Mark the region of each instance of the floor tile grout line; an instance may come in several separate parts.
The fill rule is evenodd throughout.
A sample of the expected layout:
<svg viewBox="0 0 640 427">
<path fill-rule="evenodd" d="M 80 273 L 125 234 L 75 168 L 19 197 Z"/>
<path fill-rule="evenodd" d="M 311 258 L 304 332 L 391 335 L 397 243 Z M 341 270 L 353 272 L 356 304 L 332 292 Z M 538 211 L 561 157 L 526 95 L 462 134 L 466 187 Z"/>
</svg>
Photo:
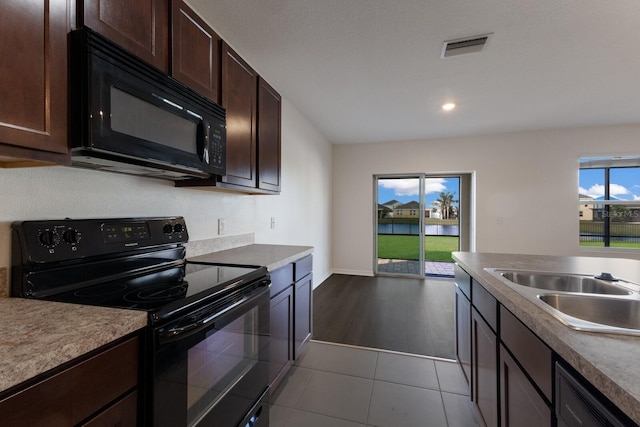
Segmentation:
<svg viewBox="0 0 640 427">
<path fill-rule="evenodd" d="M 400 355 L 406 357 L 416 357 L 416 355 L 405 353 L 389 351 L 383 351 L 375 349 L 364 348 L 365 350 L 374 352 L 376 357 L 373 372 L 373 378 L 370 378 L 331 371 L 327 371 L 323 369 L 306 367 L 297 365 L 297 367 L 310 370 L 311 374 L 306 380 L 302 391 L 298 396 L 292 408 L 282 407 L 289 410 L 284 423 L 285 427 L 295 411 L 299 411 L 345 421 L 361 424 L 365 426 L 373 426 L 369 424 L 373 394 L 376 383 L 388 383 L 418 389 L 438 392 L 440 396 L 440 400 L 444 413 L 446 425 L 449 426 L 449 414 L 447 414 L 444 398 L 444 393 L 441 387 L 441 375 L 435 366 L 440 358 L 434 358 L 427 356 L 422 356 L 423 359 L 428 359 L 433 360 L 438 387 L 437 390 L 427 387 L 385 380 L 376 379 L 376 375 L 380 360 L 381 353 L 390 353 Z M 368 380 L 371 380 L 371 388 L 369 393 L 366 417 L 363 424 L 355 420 L 329 415 L 321 412 L 317 412 L 301 409 L 297 407 L 300 397 L 307 388 L 313 376 L 318 372 L 323 372 Z M 363 347 L 338 344 L 320 341 L 315 341 L 320 344 L 336 345 L 346 347 L 351 347 L 355 349 L 363 349 Z M 453 392 L 445 392 L 453 395 L 466 396 L 466 395 Z M 445 363 L 451 362 L 445 359 Z"/>
<path fill-rule="evenodd" d="M 308 378 L 307 378 L 301 391 L 296 397 L 290 409 L 294 410 L 298 410 L 297 406 L 299 402 L 300 398 L 306 390 L 316 370 L 316 369 L 299 366 L 294 365 L 295 368 L 300 368 L 312 371 Z M 282 381 L 278 388 L 286 386 Z M 286 377 L 290 376 L 292 372 L 291 371 L 287 373 Z M 287 423 L 290 417 L 291 413 L 287 419 Z M 283 406 L 282 404 L 277 406 Z"/>
<path fill-rule="evenodd" d="M 361 346 L 349 344 L 331 342 L 312 339 L 311 342 L 329 345 L 339 346 L 370 351 L 377 352 L 394 354 L 407 356 L 440 361 L 450 363 L 456 363 L 455 359 L 444 358 L 435 356 L 430 356 L 412 353 L 402 352 L 398 351 Z"/>
<path fill-rule="evenodd" d="M 446 425 L 449 426 L 449 422 L 448 417 L 449 419 L 447 412 L 442 391 L 440 389 L 440 397 L 442 405 L 443 411 L 445 418 Z"/>
<path fill-rule="evenodd" d="M 367 407 L 367 411 L 365 419 L 365 425 L 369 425 L 369 418 L 371 410 L 371 406 L 373 394 L 373 391 L 375 386 L 377 369 L 379 360 L 380 352 L 376 352 L 376 360 L 373 374 L 371 390 L 369 394 L 369 398 Z"/>
</svg>

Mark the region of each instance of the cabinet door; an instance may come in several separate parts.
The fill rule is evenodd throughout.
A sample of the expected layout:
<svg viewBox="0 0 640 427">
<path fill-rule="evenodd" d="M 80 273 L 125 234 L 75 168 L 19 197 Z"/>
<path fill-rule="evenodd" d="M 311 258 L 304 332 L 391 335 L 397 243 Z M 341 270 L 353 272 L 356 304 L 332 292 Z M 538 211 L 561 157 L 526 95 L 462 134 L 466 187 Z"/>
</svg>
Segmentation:
<svg viewBox="0 0 640 427">
<path fill-rule="evenodd" d="M 256 104 L 257 74 L 239 55 L 223 42 L 222 47 L 222 106 L 227 110 L 226 175 L 222 178 L 222 182 L 256 188 Z"/>
<path fill-rule="evenodd" d="M 312 328 L 312 274 L 310 274 L 295 284 L 295 318 L 294 322 L 295 334 L 295 355 L 296 359 L 300 355 L 304 345 L 311 338 Z"/>
<path fill-rule="evenodd" d="M 472 382 L 474 403 L 486 426 L 494 426 L 498 425 L 498 387 L 497 338 L 495 333 L 478 313 L 475 309 L 472 309 L 472 372 L 473 378 Z"/>
<path fill-rule="evenodd" d="M 455 345 L 456 357 L 462 368 L 464 376 L 470 392 L 471 376 L 471 304 L 460 288 L 456 284 L 455 301 Z"/>
<path fill-rule="evenodd" d="M 270 385 L 275 388 L 278 383 L 286 373 L 293 358 L 293 286 L 290 286 L 271 299 L 270 324 Z"/>
<path fill-rule="evenodd" d="M 0 14 L 2 21 L 0 28 L 0 80 L 0 151 L 0 162 L 10 166 L 11 160 L 2 156 L 3 154 L 17 158 L 64 162 L 65 156 L 48 156 L 46 152 L 68 153 L 67 131 L 67 0 L 33 1 L 7 0 L 0 2 Z M 28 151 L 18 147 L 43 151 Z"/>
<path fill-rule="evenodd" d="M 258 168 L 258 187 L 262 189 L 277 192 L 281 191 L 281 97 L 268 83 L 261 78 L 258 78 L 258 109 L 257 124 L 258 128 L 257 141 L 258 152 L 257 156 Z"/>
<path fill-rule="evenodd" d="M 173 77 L 217 103 L 219 102 L 220 71 L 220 51 L 221 38 L 182 0 L 172 0 L 171 23 L 172 66 L 171 73 Z"/>
<path fill-rule="evenodd" d="M 553 422 L 551 410 L 520 368 L 504 347 L 500 344 L 500 362 L 501 426 L 506 427 L 540 427 L 551 426 Z"/>
<path fill-rule="evenodd" d="M 83 9 L 80 17 L 80 22 L 98 32 L 144 60 L 152 64 L 167 74 L 169 70 L 169 0 L 83 0 Z"/>
</svg>

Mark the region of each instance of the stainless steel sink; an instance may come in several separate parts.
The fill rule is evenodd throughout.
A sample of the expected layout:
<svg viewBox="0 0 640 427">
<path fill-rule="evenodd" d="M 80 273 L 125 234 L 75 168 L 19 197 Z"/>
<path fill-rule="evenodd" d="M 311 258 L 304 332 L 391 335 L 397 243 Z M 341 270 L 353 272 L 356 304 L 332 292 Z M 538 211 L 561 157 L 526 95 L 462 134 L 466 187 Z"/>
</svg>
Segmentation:
<svg viewBox="0 0 640 427">
<path fill-rule="evenodd" d="M 486 268 L 485 270 L 506 285 L 566 325 L 576 330 L 636 335 L 640 335 L 640 286 L 634 283 L 622 280 L 613 281 L 598 279 L 593 275 L 569 274 L 545 271 L 534 271 L 500 268 Z"/>
<path fill-rule="evenodd" d="M 640 334 L 640 299 L 604 297 L 589 295 L 555 294 L 543 294 L 536 297 L 541 301 L 553 309 L 557 313 L 552 313 L 562 321 L 575 329 L 607 331 Z M 619 331 L 614 328 L 619 328 L 627 331 Z M 580 321 L 591 322 L 589 324 Z"/>
<path fill-rule="evenodd" d="M 497 270 L 489 271 L 497 276 L 515 284 L 532 288 L 545 290 L 576 293 L 587 293 L 617 295 L 630 295 L 633 293 L 629 289 L 611 282 L 596 279 L 592 276 L 534 271 L 504 270 Z"/>
</svg>

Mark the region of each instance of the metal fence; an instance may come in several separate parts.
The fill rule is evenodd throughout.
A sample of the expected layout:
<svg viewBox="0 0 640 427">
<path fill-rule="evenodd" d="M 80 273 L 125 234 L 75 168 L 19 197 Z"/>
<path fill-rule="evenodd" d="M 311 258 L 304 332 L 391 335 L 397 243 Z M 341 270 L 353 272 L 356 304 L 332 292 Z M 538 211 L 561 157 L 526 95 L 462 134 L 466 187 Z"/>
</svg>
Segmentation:
<svg viewBox="0 0 640 427">
<path fill-rule="evenodd" d="M 640 243 L 640 223 L 616 222 L 611 222 L 609 226 L 610 227 L 609 234 L 611 242 L 619 242 Z M 605 230 L 604 222 L 600 221 L 582 221 L 580 224 L 580 242 L 604 242 Z"/>
<path fill-rule="evenodd" d="M 378 235 L 419 235 L 420 227 L 418 218 L 400 218 L 398 219 L 382 219 L 378 220 Z M 424 234 L 427 236 L 444 236 L 459 237 L 459 226 L 457 221 L 445 220 L 430 220 L 423 226 L 425 227 Z"/>
</svg>

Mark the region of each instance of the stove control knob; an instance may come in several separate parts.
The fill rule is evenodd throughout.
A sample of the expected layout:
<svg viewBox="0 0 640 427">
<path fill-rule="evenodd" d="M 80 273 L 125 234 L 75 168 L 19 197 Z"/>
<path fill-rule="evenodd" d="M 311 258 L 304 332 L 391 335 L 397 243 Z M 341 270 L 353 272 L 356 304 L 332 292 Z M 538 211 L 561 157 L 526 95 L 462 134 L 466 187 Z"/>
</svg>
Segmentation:
<svg viewBox="0 0 640 427">
<path fill-rule="evenodd" d="M 60 243 L 60 236 L 56 231 L 52 230 L 45 230 L 40 233 L 38 239 L 40 243 L 44 246 L 48 248 L 52 248 L 56 246 L 56 245 Z"/>
<path fill-rule="evenodd" d="M 77 244 L 80 240 L 80 234 L 78 230 L 74 229 L 67 229 L 63 234 L 63 238 L 66 243 L 69 244 Z"/>
<path fill-rule="evenodd" d="M 165 224 L 163 228 L 163 232 L 166 234 L 171 234 L 173 232 L 173 228 L 171 224 Z"/>
<path fill-rule="evenodd" d="M 173 227 L 173 231 L 177 233 L 181 233 L 184 229 L 183 225 L 179 223 L 176 223 Z"/>
</svg>

